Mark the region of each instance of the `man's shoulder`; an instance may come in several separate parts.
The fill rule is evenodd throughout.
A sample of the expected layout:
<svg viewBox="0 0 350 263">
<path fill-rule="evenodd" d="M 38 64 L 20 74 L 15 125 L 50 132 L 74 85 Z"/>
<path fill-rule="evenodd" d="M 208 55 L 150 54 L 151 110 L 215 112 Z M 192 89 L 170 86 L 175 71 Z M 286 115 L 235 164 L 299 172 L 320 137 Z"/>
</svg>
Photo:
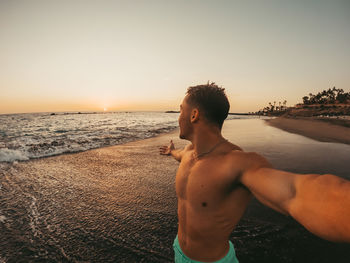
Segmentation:
<svg viewBox="0 0 350 263">
<path fill-rule="evenodd" d="M 227 156 L 227 161 L 231 162 L 235 164 L 244 170 L 257 168 L 266 167 L 271 167 L 271 165 L 267 160 L 267 159 L 260 154 L 256 152 L 246 152 L 242 150 L 236 150 L 234 149 L 228 153 Z"/>
<path fill-rule="evenodd" d="M 192 148 L 194 148 L 192 143 L 187 144 L 184 148 L 184 151 L 189 151 L 194 149 Z"/>
<path fill-rule="evenodd" d="M 187 156 L 187 157 L 191 155 L 191 151 L 192 152 L 194 148 L 192 144 L 192 143 L 188 144 L 181 150 L 182 159 L 183 158 L 185 157 L 186 158 L 185 156 Z"/>
</svg>

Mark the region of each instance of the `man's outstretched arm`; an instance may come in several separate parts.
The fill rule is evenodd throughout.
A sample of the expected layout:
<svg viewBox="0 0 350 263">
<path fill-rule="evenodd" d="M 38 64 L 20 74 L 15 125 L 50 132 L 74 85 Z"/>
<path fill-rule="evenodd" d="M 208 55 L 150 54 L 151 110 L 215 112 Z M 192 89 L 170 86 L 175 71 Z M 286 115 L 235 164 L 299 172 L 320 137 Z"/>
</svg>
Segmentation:
<svg viewBox="0 0 350 263">
<path fill-rule="evenodd" d="M 175 147 L 172 140 L 171 140 L 169 145 L 167 146 L 162 146 L 159 148 L 160 152 L 160 154 L 165 155 L 170 155 L 174 157 L 177 161 L 181 162 L 182 157 L 186 150 L 190 149 L 191 146 L 192 148 L 192 144 L 188 145 L 183 149 L 175 149 Z"/>
<path fill-rule="evenodd" d="M 248 170 L 242 174 L 241 181 L 262 203 L 278 211 L 291 216 L 300 223 L 308 230 L 316 235 L 328 240 L 342 242 L 350 242 L 350 182 L 334 175 L 327 174 L 323 175 L 313 174 L 297 174 L 278 170 L 265 166 L 266 167 L 252 169 Z"/>
</svg>

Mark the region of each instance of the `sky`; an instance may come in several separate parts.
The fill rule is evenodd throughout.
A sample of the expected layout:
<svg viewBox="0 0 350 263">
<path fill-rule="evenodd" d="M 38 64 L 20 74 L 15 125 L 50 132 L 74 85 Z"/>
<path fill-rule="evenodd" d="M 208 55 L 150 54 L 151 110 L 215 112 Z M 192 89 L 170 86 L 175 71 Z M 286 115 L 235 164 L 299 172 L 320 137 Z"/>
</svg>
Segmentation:
<svg viewBox="0 0 350 263">
<path fill-rule="evenodd" d="M 336 86 L 350 92 L 350 1 L 345 0 L 241 1 L 206 0 L 112 1 L 72 0 L 68 1 L 0 0 L 0 113 L 45 112 L 66 111 L 141 110 L 154 111 L 177 110 L 189 86 L 214 82 L 225 89 L 231 105 L 230 112 L 252 112 L 267 106 L 269 102 L 287 100 L 288 107 L 302 101 L 303 96 Z"/>
</svg>

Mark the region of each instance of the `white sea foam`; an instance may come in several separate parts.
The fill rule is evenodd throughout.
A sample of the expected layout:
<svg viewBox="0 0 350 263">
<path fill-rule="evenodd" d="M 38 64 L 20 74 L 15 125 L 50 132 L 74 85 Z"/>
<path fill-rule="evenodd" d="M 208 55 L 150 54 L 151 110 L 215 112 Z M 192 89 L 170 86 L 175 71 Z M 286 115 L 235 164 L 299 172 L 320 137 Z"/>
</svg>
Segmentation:
<svg viewBox="0 0 350 263">
<path fill-rule="evenodd" d="M 21 161 L 30 159 L 25 155 L 25 154 L 18 150 L 14 150 L 6 148 L 0 148 L 0 162 L 13 162 L 17 160 L 21 160 Z"/>
</svg>

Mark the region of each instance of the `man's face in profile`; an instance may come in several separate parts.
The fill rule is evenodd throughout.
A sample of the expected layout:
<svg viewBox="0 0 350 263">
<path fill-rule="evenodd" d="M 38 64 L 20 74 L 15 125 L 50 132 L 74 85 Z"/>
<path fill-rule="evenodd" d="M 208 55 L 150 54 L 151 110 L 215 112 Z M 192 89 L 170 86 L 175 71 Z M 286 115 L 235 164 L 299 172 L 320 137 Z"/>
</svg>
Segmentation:
<svg viewBox="0 0 350 263">
<path fill-rule="evenodd" d="M 190 105 L 187 102 L 187 95 L 183 100 L 180 106 L 180 113 L 178 121 L 179 122 L 180 132 L 179 137 L 182 139 L 189 139 L 190 136 L 192 132 L 192 125 L 190 121 L 191 109 Z"/>
</svg>

